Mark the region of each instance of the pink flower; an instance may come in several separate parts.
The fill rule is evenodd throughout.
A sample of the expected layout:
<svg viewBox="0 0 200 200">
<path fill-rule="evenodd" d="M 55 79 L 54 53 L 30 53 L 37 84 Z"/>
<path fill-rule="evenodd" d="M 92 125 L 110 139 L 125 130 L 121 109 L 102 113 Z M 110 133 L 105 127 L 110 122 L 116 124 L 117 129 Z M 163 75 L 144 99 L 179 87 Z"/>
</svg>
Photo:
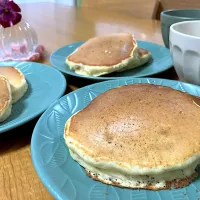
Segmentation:
<svg viewBox="0 0 200 200">
<path fill-rule="evenodd" d="M 11 0 L 0 0 L 0 24 L 5 28 L 10 27 L 20 22 L 22 17 L 21 13 L 20 15 L 21 10 L 19 6 L 14 2 Z"/>
</svg>

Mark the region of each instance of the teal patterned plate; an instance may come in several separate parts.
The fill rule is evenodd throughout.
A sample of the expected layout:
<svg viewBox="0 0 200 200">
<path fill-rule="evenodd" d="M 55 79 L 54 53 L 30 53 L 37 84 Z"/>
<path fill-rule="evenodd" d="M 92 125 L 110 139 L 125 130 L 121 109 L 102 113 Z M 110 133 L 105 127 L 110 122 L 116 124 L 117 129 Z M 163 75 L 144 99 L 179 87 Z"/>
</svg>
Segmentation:
<svg viewBox="0 0 200 200">
<path fill-rule="evenodd" d="M 9 118 L 5 121 L 0 124 L 0 133 L 2 133 L 9 130 L 19 126 L 27 122 L 36 117 L 46 110 L 53 102 L 61 97 L 65 91 L 66 85 L 66 81 L 63 75 L 57 70 L 49 66 L 42 64 L 30 62 L 20 62 L 22 63 L 14 62 L 0 62 L 0 66 L 13 66 L 21 70 L 23 74 L 24 74 L 29 86 L 28 90 L 22 99 L 20 99 L 17 103 L 13 105 L 11 114 Z"/>
<path fill-rule="evenodd" d="M 89 76 L 85 76 L 77 74 L 73 71 L 69 69 L 68 65 L 65 64 L 66 57 L 71 54 L 74 50 L 82 44 L 84 43 L 84 41 L 80 41 L 82 42 L 79 42 L 67 45 L 57 50 L 51 55 L 50 60 L 51 64 L 56 68 L 62 72 L 69 75 L 78 77 L 83 78 L 90 79 L 98 81 L 105 80 L 109 80 L 127 77 L 145 77 L 159 73 L 164 71 L 172 67 L 173 65 L 172 60 L 169 49 L 163 46 L 157 44 L 144 41 L 137 41 L 139 47 L 146 49 L 151 52 L 153 59 L 146 64 L 137 68 L 129 70 L 124 72 L 112 73 L 108 75 L 97 77 Z"/>
<path fill-rule="evenodd" d="M 129 84 L 144 83 L 168 86 L 178 90 L 190 93 L 190 94 L 200 96 L 200 87 L 176 81 L 160 79 L 146 78 L 127 78 L 125 79 L 120 79 L 102 82 L 85 87 L 66 95 L 51 105 L 49 109 L 41 116 L 34 130 L 31 143 L 31 149 L 32 159 L 36 170 L 40 178 L 51 194 L 58 200 L 196 200 L 200 199 L 200 180 L 197 179 L 187 187 L 180 189 L 165 190 L 159 191 L 141 190 L 125 189 L 101 183 L 92 179 L 87 176 L 83 168 L 72 159 L 65 144 L 63 137 L 64 126 L 67 119 L 75 113 L 86 106 L 98 95 L 112 88 L 123 85 Z"/>
</svg>

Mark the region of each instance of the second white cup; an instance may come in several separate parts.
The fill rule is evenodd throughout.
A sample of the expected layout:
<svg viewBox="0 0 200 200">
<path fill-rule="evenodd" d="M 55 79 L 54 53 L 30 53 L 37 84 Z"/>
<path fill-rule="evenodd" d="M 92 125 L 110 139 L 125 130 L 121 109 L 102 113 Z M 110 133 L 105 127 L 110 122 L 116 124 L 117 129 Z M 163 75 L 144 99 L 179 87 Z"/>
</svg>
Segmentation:
<svg viewBox="0 0 200 200">
<path fill-rule="evenodd" d="M 170 38 L 169 36 L 170 44 L 170 51 L 172 56 L 175 69 L 178 75 L 180 80 L 183 81 L 195 84 L 200 85 L 200 20 L 196 21 L 186 21 L 173 24 L 170 28 Z"/>
</svg>

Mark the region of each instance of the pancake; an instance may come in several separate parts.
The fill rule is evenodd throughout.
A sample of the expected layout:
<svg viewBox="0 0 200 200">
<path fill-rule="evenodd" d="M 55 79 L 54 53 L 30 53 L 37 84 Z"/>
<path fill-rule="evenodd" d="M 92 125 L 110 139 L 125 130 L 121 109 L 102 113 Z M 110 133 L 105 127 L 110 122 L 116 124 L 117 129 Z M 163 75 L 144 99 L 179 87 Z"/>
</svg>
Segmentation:
<svg viewBox="0 0 200 200">
<path fill-rule="evenodd" d="M 23 74 L 17 68 L 11 67 L 0 67 L 0 74 L 4 76 L 8 79 L 11 86 L 12 96 L 12 102 L 13 104 L 17 102 L 17 101 L 23 97 L 26 92 L 28 88 L 28 85 L 26 80 Z"/>
<path fill-rule="evenodd" d="M 66 63 L 70 69 L 74 71 L 78 74 L 90 76 L 99 76 L 107 74 L 114 72 L 119 72 L 127 70 L 138 67 L 144 64 L 149 61 L 151 57 L 151 53 L 146 50 L 138 48 L 137 42 L 134 38 L 134 36 L 128 33 L 117 33 L 117 34 L 95 37 L 90 39 L 83 44 L 78 48 L 70 55 L 66 59 Z"/>
<path fill-rule="evenodd" d="M 0 75 L 0 122 L 2 122 L 8 118 L 10 116 L 12 107 L 12 101 L 11 90 L 10 85 L 7 79 L 4 77 Z"/>
<path fill-rule="evenodd" d="M 197 175 L 195 170 L 200 161 L 200 127 L 199 123 L 200 115 L 200 108 L 192 99 L 190 95 L 167 87 L 148 84 L 135 84 L 120 87 L 110 90 L 98 96 L 86 107 L 72 116 L 66 123 L 64 133 L 65 142 L 69 149 L 73 159 L 86 169 L 88 175 L 94 179 L 109 184 L 130 188 L 142 188 L 154 190 L 177 188 L 183 187 L 190 183 Z"/>
</svg>

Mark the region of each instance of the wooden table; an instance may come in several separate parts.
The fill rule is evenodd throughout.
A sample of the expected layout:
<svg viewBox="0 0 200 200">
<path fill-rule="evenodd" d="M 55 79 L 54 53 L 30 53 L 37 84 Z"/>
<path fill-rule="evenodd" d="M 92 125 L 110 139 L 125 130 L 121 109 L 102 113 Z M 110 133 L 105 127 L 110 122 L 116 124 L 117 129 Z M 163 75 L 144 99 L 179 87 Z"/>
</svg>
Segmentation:
<svg viewBox="0 0 200 200">
<path fill-rule="evenodd" d="M 67 44 L 81 40 L 85 40 L 96 35 L 100 35 L 119 32 L 130 32 L 135 35 L 136 39 L 145 40 L 161 44 L 163 44 L 161 34 L 159 21 L 152 20 L 136 19 L 131 16 L 91 9 L 70 7 L 48 3 L 36 3 L 34 4 L 29 4 L 21 5 L 23 12 L 23 18 L 29 22 L 35 29 L 39 37 L 40 43 L 44 45 L 48 53 L 41 62 L 49 64 L 49 55 L 58 48 Z M 40 200 L 53 199 L 39 179 L 33 167 L 30 152 L 30 144 L 32 132 L 37 120 L 37 118 L 27 124 L 18 128 L 0 135 L 0 200 Z M 74 78 L 68 81 L 69 85 L 67 92 L 88 84 L 89 82 Z M 173 69 L 155 76 L 168 79 L 178 79 Z"/>
</svg>

